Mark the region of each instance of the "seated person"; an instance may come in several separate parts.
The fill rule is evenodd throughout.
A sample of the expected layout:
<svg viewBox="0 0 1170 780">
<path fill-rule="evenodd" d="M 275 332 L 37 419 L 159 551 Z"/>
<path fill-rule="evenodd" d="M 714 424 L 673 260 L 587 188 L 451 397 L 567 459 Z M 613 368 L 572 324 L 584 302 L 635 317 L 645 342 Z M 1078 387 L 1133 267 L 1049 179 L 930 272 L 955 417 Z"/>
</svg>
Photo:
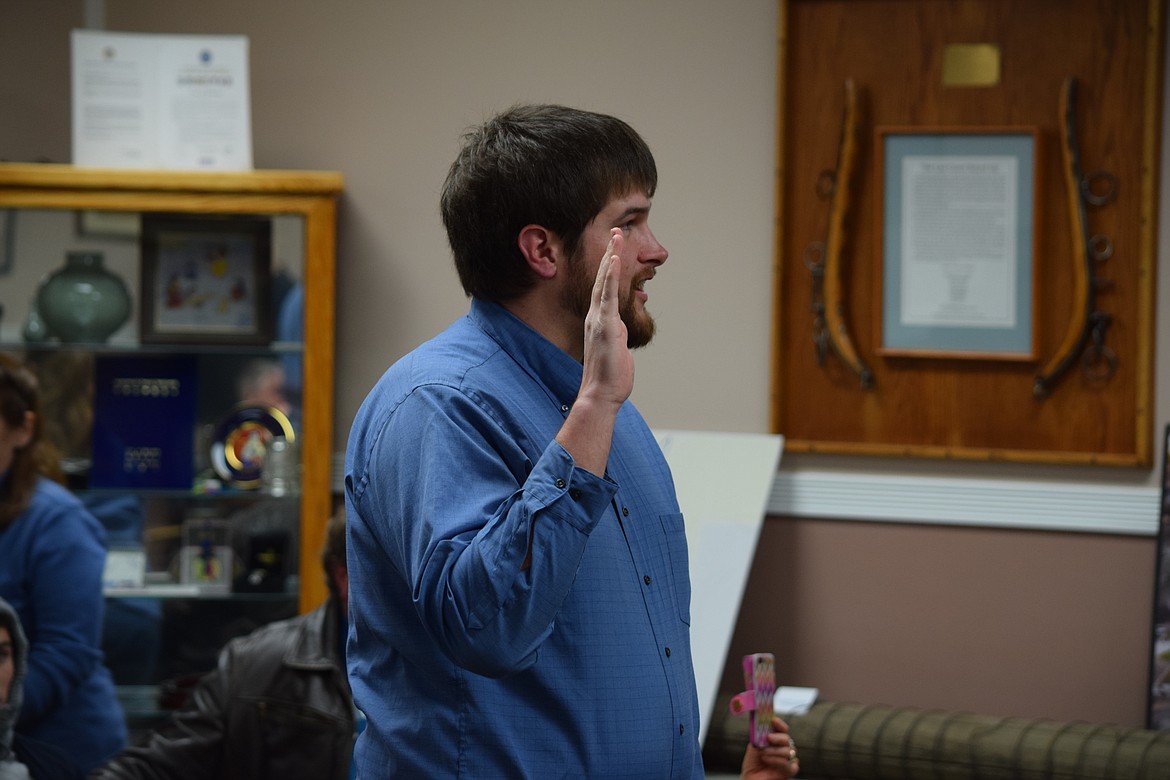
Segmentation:
<svg viewBox="0 0 1170 780">
<path fill-rule="evenodd" d="M 14 726 L 23 699 L 23 680 L 27 670 L 27 642 L 15 612 L 7 602 L 0 598 L 0 780 L 81 780 L 85 774 L 52 748 L 16 734 Z"/>
<path fill-rule="evenodd" d="M 200 680 L 186 704 L 140 746 L 126 749 L 89 776 L 96 780 L 117 780 L 126 778 L 231 780 L 264 777 L 313 780 L 344 780 L 349 777 L 356 716 L 345 671 L 344 638 L 347 630 L 348 576 L 345 555 L 345 516 L 341 510 L 328 522 L 322 561 L 330 593 L 328 600 L 313 612 L 268 625 L 228 643 L 219 656 L 218 667 Z"/>
<path fill-rule="evenodd" d="M 62 751 L 85 772 L 96 768 L 127 745 L 127 725 L 109 671 L 103 664 L 101 641 L 105 606 L 101 589 L 106 553 L 105 531 L 76 496 L 60 483 L 60 458 L 44 433 L 39 384 L 34 373 L 10 355 L 0 353 L 0 594 L 17 614 L 28 643 L 27 673 L 23 681 L 23 701 L 15 729 L 21 734 Z"/>
<path fill-rule="evenodd" d="M 285 370 L 279 361 L 261 358 L 251 361 L 245 365 L 237 381 L 237 393 L 240 403 L 276 409 L 288 416 L 292 412 L 292 406 L 285 393 L 287 382 Z"/>
</svg>

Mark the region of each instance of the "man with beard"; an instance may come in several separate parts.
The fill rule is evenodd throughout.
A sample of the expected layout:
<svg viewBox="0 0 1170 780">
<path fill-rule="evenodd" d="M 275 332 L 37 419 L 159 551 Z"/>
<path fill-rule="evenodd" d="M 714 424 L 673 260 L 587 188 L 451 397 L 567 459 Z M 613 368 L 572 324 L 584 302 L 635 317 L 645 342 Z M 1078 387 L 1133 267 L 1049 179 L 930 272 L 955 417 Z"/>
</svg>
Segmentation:
<svg viewBox="0 0 1170 780">
<path fill-rule="evenodd" d="M 658 175 L 650 150 L 634 130 L 617 118 L 553 105 L 513 107 L 467 133 L 442 190 L 441 211 L 470 313 L 394 364 L 374 386 L 355 418 L 347 448 L 345 476 L 351 589 L 348 661 L 355 702 L 369 720 L 355 750 L 359 777 L 561 777 L 702 778 L 698 708 L 689 637 L 690 590 L 686 539 L 670 471 L 651 431 L 628 399 L 635 381 L 632 349 L 649 344 L 654 332 L 645 286 L 669 256 L 648 225 Z M 786 778 L 797 769 L 785 725 L 777 719 L 771 748 L 747 750 L 745 776 Z"/>
</svg>

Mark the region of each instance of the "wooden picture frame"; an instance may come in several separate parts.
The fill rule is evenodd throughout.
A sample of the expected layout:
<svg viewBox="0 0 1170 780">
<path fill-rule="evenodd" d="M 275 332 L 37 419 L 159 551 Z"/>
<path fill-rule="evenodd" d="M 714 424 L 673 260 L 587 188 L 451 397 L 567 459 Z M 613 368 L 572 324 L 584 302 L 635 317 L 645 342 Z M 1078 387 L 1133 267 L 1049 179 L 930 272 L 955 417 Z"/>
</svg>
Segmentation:
<svg viewBox="0 0 1170 780">
<path fill-rule="evenodd" d="M 1035 359 L 1033 316 L 1035 303 L 1036 205 L 1040 135 L 1037 127 L 982 127 L 960 128 L 878 127 L 875 132 L 877 242 L 881 253 L 880 289 L 875 292 L 878 354 L 889 356 L 1030 361 Z"/>
<path fill-rule="evenodd" d="M 974 0 L 969 6 L 916 0 L 781 0 L 779 17 L 771 431 L 784 435 L 786 453 L 1149 468 L 1154 452 L 1153 408 L 1158 182 L 1161 139 L 1165 0 L 1137 0 L 1104 6 L 1091 0 L 1039 0 L 1023 5 Z M 889 162 L 879 138 L 957 138 L 967 143 L 1003 131 L 1034 140 L 1035 154 L 1030 291 L 1018 284 L 1015 343 L 968 343 L 953 332 L 896 333 L 885 327 L 885 291 L 892 261 L 884 247 L 886 186 L 877 176 Z M 833 57 L 824 56 L 824 42 L 832 41 Z"/>
<path fill-rule="evenodd" d="M 189 216 L 170 214 L 143 214 L 141 241 L 141 305 L 140 340 L 148 344 L 221 344 L 264 345 L 272 340 L 272 324 L 270 292 L 271 256 L 271 218 L 252 216 Z"/>
<path fill-rule="evenodd" d="M 0 212 L 0 274 L 6 274 L 11 270 L 15 254 L 16 223 L 17 211 L 13 208 L 2 208 Z"/>
<path fill-rule="evenodd" d="M 128 212 L 93 210 L 86 209 L 77 211 L 77 232 L 79 237 L 92 238 L 108 238 L 136 240 L 141 236 L 141 215 L 136 212 Z"/>
</svg>

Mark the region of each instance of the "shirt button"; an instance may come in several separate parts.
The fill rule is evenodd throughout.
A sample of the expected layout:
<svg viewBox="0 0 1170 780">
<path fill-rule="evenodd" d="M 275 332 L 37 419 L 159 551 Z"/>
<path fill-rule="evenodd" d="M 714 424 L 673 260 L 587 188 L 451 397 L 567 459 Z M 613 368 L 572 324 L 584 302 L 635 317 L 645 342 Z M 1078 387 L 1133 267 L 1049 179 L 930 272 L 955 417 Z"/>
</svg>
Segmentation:
<svg viewBox="0 0 1170 780">
<path fill-rule="evenodd" d="M 579 501 L 581 497 L 581 490 L 574 488 L 569 491 L 570 497 L 575 501 Z"/>
<path fill-rule="evenodd" d="M 644 579 L 644 582 L 647 586 L 651 584 L 651 578 L 649 575 L 645 575 L 643 579 Z"/>
<path fill-rule="evenodd" d="M 622 508 L 622 512 L 623 516 L 627 517 L 629 516 L 629 512 L 628 507 L 624 506 Z"/>
<path fill-rule="evenodd" d="M 684 724 L 680 723 L 679 728 L 679 733 L 680 735 L 684 734 L 685 728 Z"/>
<path fill-rule="evenodd" d="M 560 408 L 561 408 L 562 413 L 568 413 L 570 409 L 569 405 L 565 404 L 562 404 Z"/>
<path fill-rule="evenodd" d="M 665 647 L 665 655 L 669 658 L 671 655 L 671 651 L 669 647 L 667 647 L 669 646 Z"/>
<path fill-rule="evenodd" d="M 565 480 L 561 478 L 557 478 L 555 482 L 555 486 L 559 489 L 565 488 L 566 484 Z"/>
</svg>

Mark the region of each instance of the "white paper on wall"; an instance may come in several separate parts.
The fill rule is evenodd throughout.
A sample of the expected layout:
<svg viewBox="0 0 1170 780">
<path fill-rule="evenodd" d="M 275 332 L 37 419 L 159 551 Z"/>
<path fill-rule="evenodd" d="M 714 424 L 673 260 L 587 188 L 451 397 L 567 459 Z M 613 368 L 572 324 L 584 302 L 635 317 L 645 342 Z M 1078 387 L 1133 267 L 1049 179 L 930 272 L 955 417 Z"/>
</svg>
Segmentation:
<svg viewBox="0 0 1170 780">
<path fill-rule="evenodd" d="M 245 36 L 193 36 L 73 30 L 71 38 L 72 64 L 72 141 L 74 165 L 84 167 L 235 171 L 252 169 L 248 40 Z"/>
</svg>

